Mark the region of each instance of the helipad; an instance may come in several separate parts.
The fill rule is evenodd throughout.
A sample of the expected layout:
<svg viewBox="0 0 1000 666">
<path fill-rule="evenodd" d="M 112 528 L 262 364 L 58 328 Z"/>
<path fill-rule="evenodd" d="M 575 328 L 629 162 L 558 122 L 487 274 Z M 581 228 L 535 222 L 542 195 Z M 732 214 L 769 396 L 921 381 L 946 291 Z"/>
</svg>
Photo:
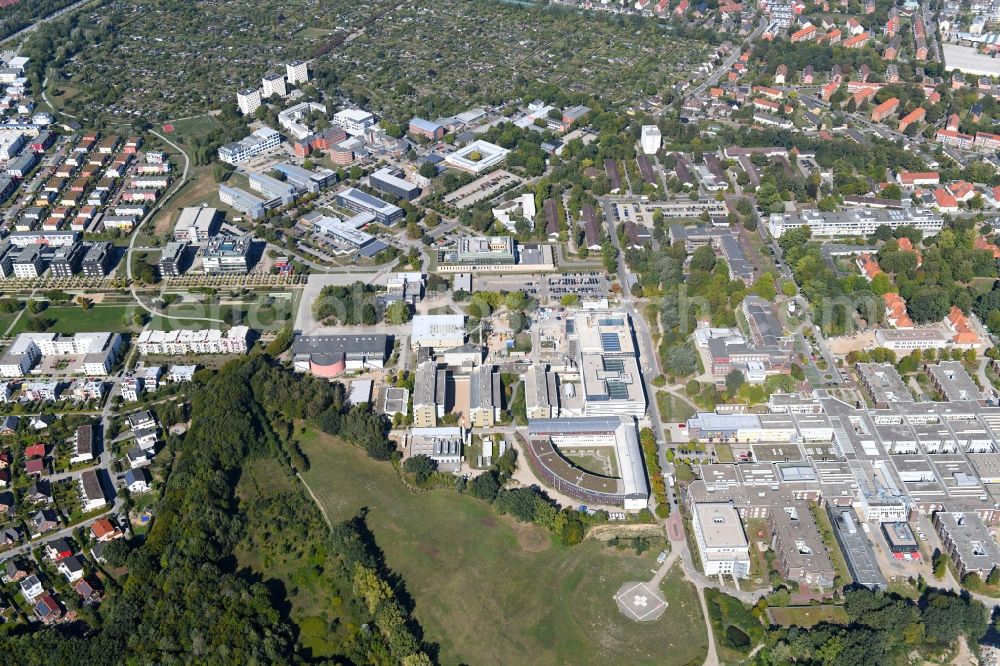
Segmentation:
<svg viewBox="0 0 1000 666">
<path fill-rule="evenodd" d="M 620 588 L 614 597 L 620 611 L 627 617 L 639 622 L 652 621 L 660 617 L 667 607 L 667 603 L 661 592 L 645 582 L 631 582 L 625 584 Z"/>
</svg>

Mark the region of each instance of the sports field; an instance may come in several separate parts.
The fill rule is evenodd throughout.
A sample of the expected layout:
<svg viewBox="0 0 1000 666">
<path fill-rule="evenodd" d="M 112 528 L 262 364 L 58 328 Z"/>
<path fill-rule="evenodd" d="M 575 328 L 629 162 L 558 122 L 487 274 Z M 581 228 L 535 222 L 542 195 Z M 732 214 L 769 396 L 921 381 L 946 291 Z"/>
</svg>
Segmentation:
<svg viewBox="0 0 1000 666">
<path fill-rule="evenodd" d="M 362 451 L 312 431 L 302 437 L 302 447 L 312 466 L 305 478 L 333 521 L 351 516 L 363 506 L 368 508 L 367 520 L 392 569 L 402 575 L 415 602 L 415 614 L 430 640 L 439 644 L 441 663 L 622 664 L 684 665 L 703 662 L 708 645 L 694 587 L 682 580 L 678 566 L 664 580 L 663 591 L 669 607 L 659 620 L 641 624 L 622 617 L 612 597 L 624 582 L 651 579 L 656 552 L 637 556 L 616 551 L 591 540 L 572 548 L 564 547 L 539 528 L 499 516 L 484 502 L 446 490 L 411 495 L 400 483 L 390 465 L 370 460 Z"/>
</svg>

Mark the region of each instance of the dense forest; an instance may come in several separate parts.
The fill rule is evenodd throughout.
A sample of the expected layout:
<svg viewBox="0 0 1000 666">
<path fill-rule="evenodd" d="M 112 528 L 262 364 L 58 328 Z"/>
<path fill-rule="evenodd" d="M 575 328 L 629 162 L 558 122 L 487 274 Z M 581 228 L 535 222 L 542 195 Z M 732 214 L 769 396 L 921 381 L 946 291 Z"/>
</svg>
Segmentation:
<svg viewBox="0 0 1000 666">
<path fill-rule="evenodd" d="M 199 376 L 202 384 L 192 389 L 192 427 L 182 441 L 172 441 L 176 458 L 147 540 L 113 550 L 107 565 L 128 573 L 108 581 L 109 594 L 93 627 L 81 622 L 30 632 L 0 635 L 0 653 L 5 664 L 264 664 L 316 662 L 301 646 L 300 627 L 291 619 L 285 582 L 269 579 L 268 565 L 255 570 L 238 563 L 237 552 L 250 552 L 268 563 L 301 559 L 330 587 L 326 615 L 335 618 L 336 653 L 329 663 L 432 664 L 433 648 L 423 644 L 399 578 L 386 569 L 383 557 L 361 516 L 327 529 L 316 507 L 292 477 L 294 467 L 308 465 L 291 438 L 291 422 L 303 418 L 319 423 L 377 457 L 390 455 L 382 419 L 368 411 L 348 410 L 342 386 L 295 376 L 271 365 L 266 356 L 231 361 L 219 373 Z M 260 464 L 266 471 L 266 486 L 287 488 L 273 496 L 236 497 L 241 477 Z"/>
</svg>

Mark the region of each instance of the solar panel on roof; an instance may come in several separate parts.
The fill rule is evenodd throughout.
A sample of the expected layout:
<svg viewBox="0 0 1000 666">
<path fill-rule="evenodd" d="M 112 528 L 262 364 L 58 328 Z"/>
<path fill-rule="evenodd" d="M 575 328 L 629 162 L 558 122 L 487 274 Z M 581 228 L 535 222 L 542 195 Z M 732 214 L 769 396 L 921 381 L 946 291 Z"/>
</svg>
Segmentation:
<svg viewBox="0 0 1000 666">
<path fill-rule="evenodd" d="M 624 360 L 620 359 L 603 359 L 603 365 L 605 370 L 615 371 L 620 372 L 624 372 Z"/>
<path fill-rule="evenodd" d="M 622 382 L 615 380 L 608 380 L 606 383 L 608 394 L 611 399 L 624 400 L 629 397 L 627 386 Z"/>
<path fill-rule="evenodd" d="M 601 343 L 603 351 L 609 351 L 614 352 L 621 351 L 621 344 L 617 333 L 601 333 Z"/>
</svg>

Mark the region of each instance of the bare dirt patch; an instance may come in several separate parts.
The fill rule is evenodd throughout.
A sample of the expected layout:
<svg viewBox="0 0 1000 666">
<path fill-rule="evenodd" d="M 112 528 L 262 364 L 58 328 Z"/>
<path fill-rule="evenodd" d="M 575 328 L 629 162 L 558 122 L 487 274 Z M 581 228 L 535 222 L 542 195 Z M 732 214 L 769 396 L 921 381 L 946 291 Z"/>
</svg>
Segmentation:
<svg viewBox="0 0 1000 666">
<path fill-rule="evenodd" d="M 514 522 L 513 528 L 518 544 L 523 551 L 530 552 L 542 552 L 548 550 L 551 545 L 551 539 L 548 533 L 543 529 L 534 524 Z"/>
</svg>

